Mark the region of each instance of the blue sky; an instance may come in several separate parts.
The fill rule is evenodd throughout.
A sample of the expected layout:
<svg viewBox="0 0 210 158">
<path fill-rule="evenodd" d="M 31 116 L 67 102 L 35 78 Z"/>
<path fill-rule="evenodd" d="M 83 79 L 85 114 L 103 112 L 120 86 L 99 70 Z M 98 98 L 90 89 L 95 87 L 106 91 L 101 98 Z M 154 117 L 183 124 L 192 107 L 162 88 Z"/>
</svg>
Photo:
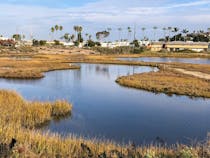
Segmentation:
<svg viewBox="0 0 210 158">
<path fill-rule="evenodd" d="M 90 33 L 94 36 L 97 31 L 102 31 L 108 27 L 112 27 L 112 39 L 116 39 L 118 34 L 117 28 L 121 26 L 124 30 L 122 36 L 126 36 L 127 34 L 126 28 L 129 26 L 133 27 L 135 24 L 137 27 L 137 37 L 141 38 L 142 34 L 141 31 L 141 27 L 147 27 L 146 35 L 152 37 L 151 31 L 153 26 L 157 26 L 159 28 L 167 27 L 169 26 L 183 28 L 187 28 L 191 30 L 198 29 L 205 29 L 210 27 L 210 0 L 0 0 L 0 24 L 1 26 L 0 33 L 6 36 L 10 36 L 16 32 L 25 34 L 28 38 L 30 33 L 36 38 L 49 39 L 50 37 L 49 30 L 51 26 L 56 24 L 64 26 L 64 32 L 74 33 L 72 27 L 75 25 L 82 25 L 84 28 L 84 33 Z M 57 36 L 62 35 L 59 32 Z M 163 33 L 160 31 L 159 35 Z"/>
</svg>

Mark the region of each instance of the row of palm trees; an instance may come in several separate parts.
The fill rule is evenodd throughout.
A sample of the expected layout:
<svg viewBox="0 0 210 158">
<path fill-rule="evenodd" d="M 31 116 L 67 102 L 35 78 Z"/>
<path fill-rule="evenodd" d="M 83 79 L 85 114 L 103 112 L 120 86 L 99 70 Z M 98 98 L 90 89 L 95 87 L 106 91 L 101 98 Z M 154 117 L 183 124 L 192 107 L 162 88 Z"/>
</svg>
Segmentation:
<svg viewBox="0 0 210 158">
<path fill-rule="evenodd" d="M 177 40 L 177 36 L 175 36 L 179 33 L 183 34 L 183 35 L 186 41 L 186 37 L 189 32 L 189 30 L 187 29 L 181 29 L 177 27 L 168 27 L 158 28 L 157 26 L 153 26 L 155 27 L 152 27 L 153 31 L 153 36 L 154 34 L 153 40 L 157 40 L 157 32 L 158 30 L 162 30 L 163 31 L 164 39 L 166 39 L 170 40 L 171 35 L 173 34 L 176 42 Z M 64 39 L 67 41 L 74 41 L 75 39 L 76 38 L 78 42 L 82 42 L 83 40 L 82 35 L 83 27 L 78 25 L 77 25 L 73 27 L 75 34 L 73 34 L 65 33 L 63 37 L 62 35 L 62 39 Z M 123 40 L 122 33 L 125 29 L 127 33 L 127 35 L 126 40 L 130 41 L 131 40 L 135 40 L 136 38 L 136 29 L 134 26 L 133 30 L 129 25 L 126 29 L 120 28 L 122 27 L 117 28 L 118 34 L 118 40 L 121 41 Z M 52 27 L 51 26 L 51 31 L 52 35 L 54 32 L 62 31 L 63 30 L 63 26 L 56 25 Z M 146 27 L 142 27 L 141 29 L 142 33 L 142 40 L 147 40 L 146 34 L 145 34 L 147 29 Z M 110 35 L 113 30 L 111 27 L 108 27 L 103 33 L 106 33 L 106 37 L 110 36 Z M 86 40 L 91 40 L 92 36 L 92 35 L 87 33 L 85 34 Z M 100 32 L 96 33 L 96 39 L 98 34 L 100 36 L 102 32 Z M 210 32 L 210 28 L 208 28 L 209 33 Z M 132 32 L 134 37 L 132 39 Z M 109 40 L 111 41 L 110 38 Z"/>
</svg>

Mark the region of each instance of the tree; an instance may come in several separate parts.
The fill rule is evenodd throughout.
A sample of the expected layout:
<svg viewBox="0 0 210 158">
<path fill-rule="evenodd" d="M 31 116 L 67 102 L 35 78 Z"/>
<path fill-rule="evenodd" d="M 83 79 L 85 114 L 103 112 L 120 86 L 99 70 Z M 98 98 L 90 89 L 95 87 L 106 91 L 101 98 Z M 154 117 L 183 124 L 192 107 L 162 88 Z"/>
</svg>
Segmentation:
<svg viewBox="0 0 210 158">
<path fill-rule="evenodd" d="M 59 26 L 57 25 L 55 25 L 55 30 L 58 31 L 59 30 Z"/>
<path fill-rule="evenodd" d="M 166 30 L 168 29 L 164 27 L 163 30 L 164 34 L 164 38 L 166 41 Z"/>
<path fill-rule="evenodd" d="M 71 41 L 74 41 L 75 37 L 75 35 L 73 33 L 70 37 Z"/>
<path fill-rule="evenodd" d="M 82 36 L 82 30 L 83 30 L 82 26 L 74 26 L 74 30 L 77 36 L 77 42 L 79 43 L 83 41 Z"/>
<path fill-rule="evenodd" d="M 55 31 L 57 32 L 58 31 L 62 31 L 63 30 L 63 26 L 56 25 L 53 27 L 51 27 L 51 31 L 52 35 Z"/>
<path fill-rule="evenodd" d="M 21 41 L 21 35 L 19 34 L 15 34 L 11 37 L 13 38 L 17 41 Z"/>
<path fill-rule="evenodd" d="M 62 31 L 63 30 L 63 26 L 59 26 L 59 30 Z"/>
<path fill-rule="evenodd" d="M 155 26 L 153 27 L 154 33 L 154 42 L 156 39 L 156 30 L 159 28 Z"/>
<path fill-rule="evenodd" d="M 60 38 L 65 40 L 65 42 L 69 42 L 70 40 L 70 34 L 68 33 L 66 33 Z"/>
<path fill-rule="evenodd" d="M 131 31 L 132 33 L 131 27 L 127 27 L 128 35 L 128 42 L 130 40 L 131 36 Z"/>
<path fill-rule="evenodd" d="M 186 29 L 183 29 L 182 32 L 184 35 L 184 41 L 186 41 L 186 37 L 188 32 L 190 32 Z"/>
<path fill-rule="evenodd" d="M 177 35 L 176 34 L 179 30 L 179 28 L 175 27 L 174 27 L 172 31 L 173 33 L 174 31 L 175 35 L 174 38 L 175 36 L 175 40 L 176 42 Z"/>
<path fill-rule="evenodd" d="M 141 28 L 143 36 L 143 41 L 146 37 L 145 36 L 145 32 L 146 28 L 144 27 L 142 28 Z"/>
<path fill-rule="evenodd" d="M 108 27 L 110 28 L 107 28 L 107 30 L 111 35 L 112 28 Z M 109 40 L 110 40 L 110 39 L 109 38 Z"/>
<path fill-rule="evenodd" d="M 170 42 L 170 36 L 172 28 L 173 27 L 169 27 L 167 28 L 168 30 L 168 34 L 169 38 L 168 38 Z"/>
<path fill-rule="evenodd" d="M 123 40 L 122 39 L 121 35 L 122 29 L 123 28 L 118 28 L 119 34 L 119 41 Z"/>
<path fill-rule="evenodd" d="M 99 41 L 109 36 L 111 34 L 109 32 L 105 30 L 106 31 L 97 32 L 96 35 L 97 40 L 99 40 Z"/>
<path fill-rule="evenodd" d="M 86 40 L 88 40 L 89 34 L 87 33 L 84 35 L 86 36 Z"/>
</svg>

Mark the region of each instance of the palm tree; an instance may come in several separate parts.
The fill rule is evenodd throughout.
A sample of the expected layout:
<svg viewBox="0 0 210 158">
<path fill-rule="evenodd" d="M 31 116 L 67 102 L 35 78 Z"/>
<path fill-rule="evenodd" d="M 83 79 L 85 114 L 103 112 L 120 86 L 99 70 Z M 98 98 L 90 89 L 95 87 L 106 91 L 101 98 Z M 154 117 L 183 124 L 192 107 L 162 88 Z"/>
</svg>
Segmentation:
<svg viewBox="0 0 210 158">
<path fill-rule="evenodd" d="M 73 42 L 75 38 L 75 35 L 73 33 L 70 37 L 71 41 Z"/>
<path fill-rule="evenodd" d="M 184 35 L 184 41 L 186 41 L 186 37 L 188 32 L 190 31 L 186 29 L 183 29 L 182 32 Z"/>
<path fill-rule="evenodd" d="M 85 35 L 88 41 L 89 34 L 87 32 Z"/>
<path fill-rule="evenodd" d="M 53 27 L 51 27 L 51 29 L 52 37 L 51 37 L 53 41 L 53 33 L 55 32 L 55 28 Z"/>
<path fill-rule="evenodd" d="M 62 31 L 63 30 L 63 26 L 59 26 L 59 30 Z"/>
<path fill-rule="evenodd" d="M 146 28 L 144 27 L 142 28 L 141 28 L 143 36 L 143 41 L 145 38 L 145 32 Z"/>
<path fill-rule="evenodd" d="M 172 31 L 173 33 L 174 31 L 175 35 L 174 38 L 175 36 L 175 42 L 176 40 L 177 35 L 176 34 L 179 30 L 179 28 L 178 27 L 174 27 Z"/>
<path fill-rule="evenodd" d="M 128 35 L 128 42 L 131 37 L 131 31 L 132 33 L 131 27 L 127 27 Z"/>
<path fill-rule="evenodd" d="M 59 30 L 59 26 L 57 25 L 55 25 L 55 30 L 58 31 Z"/>
<path fill-rule="evenodd" d="M 83 29 L 82 26 L 74 26 L 74 30 L 77 35 L 77 40 L 80 44 L 82 38 L 81 35 Z"/>
<path fill-rule="evenodd" d="M 122 28 L 118 28 L 119 34 L 119 41 L 123 40 L 121 38 L 121 36 Z"/>
<path fill-rule="evenodd" d="M 166 30 L 168 29 L 164 27 L 163 30 L 164 34 L 164 38 L 166 41 Z"/>
<path fill-rule="evenodd" d="M 173 27 L 169 27 L 167 28 L 169 32 L 168 33 L 169 38 L 168 39 L 170 42 L 170 36 L 172 28 Z"/>
<path fill-rule="evenodd" d="M 108 31 L 111 35 L 112 28 L 107 28 Z M 111 36 L 110 37 L 111 39 Z"/>
<path fill-rule="evenodd" d="M 156 39 L 156 30 L 159 28 L 155 26 L 153 27 L 154 33 L 154 42 Z"/>
<path fill-rule="evenodd" d="M 207 32 L 210 32 L 210 28 L 206 29 L 209 31 Z"/>
<path fill-rule="evenodd" d="M 92 36 L 93 35 L 89 35 L 88 37 L 90 41 L 92 37 Z"/>
</svg>

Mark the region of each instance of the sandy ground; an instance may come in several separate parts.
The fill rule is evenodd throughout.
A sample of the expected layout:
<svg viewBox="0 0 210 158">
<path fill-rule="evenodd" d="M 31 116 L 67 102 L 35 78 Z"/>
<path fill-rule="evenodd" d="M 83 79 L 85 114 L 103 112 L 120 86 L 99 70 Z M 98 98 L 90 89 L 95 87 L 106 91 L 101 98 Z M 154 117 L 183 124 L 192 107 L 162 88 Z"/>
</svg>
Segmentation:
<svg viewBox="0 0 210 158">
<path fill-rule="evenodd" d="M 200 72 L 194 71 L 190 71 L 183 69 L 176 68 L 173 70 L 175 70 L 181 73 L 194 76 L 199 78 L 204 79 L 210 80 L 210 74 L 208 74 Z"/>
</svg>

